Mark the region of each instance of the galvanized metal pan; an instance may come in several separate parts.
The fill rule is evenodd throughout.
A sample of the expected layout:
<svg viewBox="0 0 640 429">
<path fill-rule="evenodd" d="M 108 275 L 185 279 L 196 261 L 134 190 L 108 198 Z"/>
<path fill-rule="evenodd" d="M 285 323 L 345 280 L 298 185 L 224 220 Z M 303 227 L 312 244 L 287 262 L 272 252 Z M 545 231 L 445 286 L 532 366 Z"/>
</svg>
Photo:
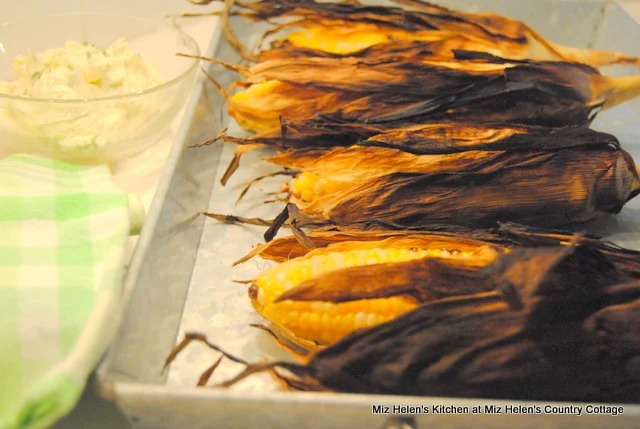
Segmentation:
<svg viewBox="0 0 640 429">
<path fill-rule="evenodd" d="M 588 404 L 551 404 L 532 402 L 312 393 L 282 391 L 268 375 L 253 376 L 230 389 L 195 388 L 198 376 L 219 356 L 199 345 L 188 349 L 166 372 L 160 372 L 170 349 L 185 331 L 200 331 L 232 353 L 254 362 L 262 358 L 288 359 L 266 334 L 248 326 L 261 320 L 250 306 L 245 287 L 232 281 L 253 278 L 265 265 L 261 262 L 250 262 L 232 269 L 231 264 L 261 240 L 262 228 L 222 225 L 199 214 L 206 211 L 271 218 L 282 209 L 280 204 L 263 204 L 266 192 L 277 189 L 280 179 L 267 180 L 252 189 L 240 204 L 234 203 L 244 183 L 273 168 L 261 160 L 267 153 L 248 154 L 227 187 L 218 182 L 235 148 L 220 144 L 195 149 L 186 147 L 215 136 L 225 126 L 236 136 L 242 132 L 226 113 L 223 98 L 203 75 L 194 89 L 185 116 L 127 276 L 126 307 L 118 335 L 97 375 L 101 394 L 117 403 L 138 428 L 255 428 L 301 429 L 409 427 L 430 428 L 565 428 L 571 426 L 583 428 L 636 428 L 640 426 L 640 406 L 625 404 L 621 415 L 553 413 L 553 406 L 583 406 Z M 471 7 L 466 0 L 447 0 L 439 3 L 459 9 L 497 12 L 526 22 L 553 41 L 598 49 L 614 49 L 640 56 L 640 26 L 618 6 L 607 1 L 537 0 L 476 0 Z M 593 127 L 616 135 L 636 160 L 640 160 L 640 102 L 620 106 L 599 116 Z M 619 215 L 590 225 L 589 229 L 627 247 L 640 249 L 640 200 L 632 201 Z M 231 62 L 239 60 L 215 27 L 207 55 Z M 232 22 L 245 44 L 256 43 L 266 27 L 241 21 Z M 431 412 L 414 412 L 412 417 L 373 413 L 373 405 L 418 406 Z M 210 65 L 209 72 L 225 87 L 237 78 L 232 73 Z M 241 369 L 227 362 L 216 371 L 212 384 L 235 374 Z M 473 407 L 501 406 L 501 414 L 473 413 Z M 620 68 L 605 70 L 610 74 L 631 74 L 638 70 Z M 523 412 L 522 406 L 541 407 L 539 415 Z M 456 406 L 455 413 L 434 405 Z"/>
</svg>

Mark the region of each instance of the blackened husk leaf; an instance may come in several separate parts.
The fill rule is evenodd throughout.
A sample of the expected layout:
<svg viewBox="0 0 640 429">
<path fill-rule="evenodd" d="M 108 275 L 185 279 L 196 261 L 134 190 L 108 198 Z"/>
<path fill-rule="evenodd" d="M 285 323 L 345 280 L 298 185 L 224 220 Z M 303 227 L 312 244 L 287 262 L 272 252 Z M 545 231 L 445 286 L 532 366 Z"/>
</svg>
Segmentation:
<svg viewBox="0 0 640 429">
<path fill-rule="evenodd" d="M 510 300 L 511 308 L 525 309 L 527 313 L 526 326 L 534 330 L 541 325 L 584 318 L 600 307 L 604 292 L 600 289 L 607 285 L 613 285 L 621 282 L 625 279 L 617 270 L 614 264 L 602 253 L 596 249 L 584 246 L 576 247 L 570 245 L 562 248 L 527 248 L 515 249 L 503 256 L 494 264 L 488 267 L 486 271 L 489 277 L 494 273 L 494 287 L 504 295 L 513 294 L 517 295 L 517 301 Z M 589 261 L 590 269 L 580 270 L 580 264 Z M 571 306 L 566 304 L 571 300 Z"/>
<path fill-rule="evenodd" d="M 564 245 L 568 244 L 571 240 L 571 235 L 565 231 L 529 227 L 509 222 L 505 223 L 501 223 L 496 233 L 502 238 L 507 245 L 529 247 L 537 246 Z M 579 241 L 580 245 L 593 247 L 599 250 L 606 255 L 616 266 L 618 270 L 626 276 L 632 278 L 640 278 L 640 251 L 623 248 L 612 243 L 600 240 L 599 237 L 591 235 L 583 235 Z"/>
<path fill-rule="evenodd" d="M 371 46 L 358 51 L 343 54 L 327 52 L 311 49 L 307 49 L 294 46 L 289 41 L 277 41 L 272 44 L 271 49 L 258 53 L 256 60 L 259 62 L 287 58 L 304 58 L 308 57 L 327 58 L 342 58 L 347 57 L 356 58 L 368 61 L 382 62 L 389 61 L 416 61 L 418 58 L 436 55 L 445 57 L 447 52 L 445 49 L 447 42 L 443 41 L 432 42 L 414 41 L 397 41 L 387 44 L 380 44 Z M 449 50 L 451 56 L 454 54 Z"/>
<path fill-rule="evenodd" d="M 620 357 L 637 355 L 640 348 L 640 299 L 631 302 L 607 307 L 597 312 L 588 318 L 585 323 L 585 328 L 606 345 L 609 354 Z M 634 285 L 639 286 L 636 282 Z"/>
<path fill-rule="evenodd" d="M 585 127 L 573 126 L 558 128 L 551 128 L 531 126 L 526 127 L 522 126 L 490 125 L 484 126 L 460 124 L 440 125 L 429 125 L 417 126 L 383 132 L 364 141 L 357 142 L 361 146 L 375 146 L 393 148 L 415 154 L 444 154 L 475 150 L 512 150 L 525 151 L 548 150 L 585 146 L 619 145 L 617 139 L 612 135 L 595 131 Z"/>
<path fill-rule="evenodd" d="M 226 137 L 228 141 L 245 145 L 260 143 L 284 151 L 268 160 L 282 166 L 304 169 L 309 166 L 303 162 L 306 157 L 315 163 L 323 162 L 319 159 L 333 147 L 347 147 L 358 144 L 344 151 L 357 152 L 358 147 L 378 147 L 399 150 L 407 154 L 426 155 L 461 153 L 475 150 L 480 151 L 518 150 L 523 151 L 560 149 L 568 147 L 585 146 L 600 146 L 608 143 L 618 145 L 616 138 L 608 134 L 596 132 L 585 127 L 572 126 L 557 128 L 495 124 L 482 125 L 461 123 L 451 124 L 427 124 L 388 129 L 378 126 L 317 120 L 306 125 L 301 125 L 300 121 L 292 122 L 283 119 L 281 129 L 262 133 L 246 139 Z"/>
<path fill-rule="evenodd" d="M 614 287 L 619 277 L 612 264 L 595 250 L 582 247 L 563 247 L 550 249 L 525 250 L 522 254 L 504 261 L 493 275 L 497 284 L 507 282 L 523 302 L 521 309 L 514 309 L 496 293 L 486 293 L 440 300 L 423 306 L 390 322 L 357 332 L 315 354 L 307 364 L 307 373 L 328 388 L 343 392 L 436 396 L 587 401 L 636 401 L 640 395 L 640 375 L 629 369 L 630 357 L 640 354 L 640 345 L 631 341 L 625 359 L 606 353 L 606 341 L 585 328 L 585 321 L 590 315 L 607 308 L 607 289 Z M 540 274 L 529 277 L 536 269 Z"/>
<path fill-rule="evenodd" d="M 410 296 L 421 302 L 428 302 L 445 297 L 471 294 L 493 290 L 495 286 L 481 276 L 482 267 L 475 264 L 467 264 L 465 260 L 424 258 L 424 259 L 404 262 L 388 263 L 346 268 L 325 273 L 303 282 L 280 295 L 275 302 L 290 300 L 297 301 L 315 301 L 339 303 L 364 299 L 386 298 L 394 296 Z"/>
<path fill-rule="evenodd" d="M 371 125 L 355 123 L 345 123 L 321 119 L 314 119 L 293 121 L 280 117 L 281 126 L 254 135 L 245 139 L 233 137 L 225 139 L 233 143 L 242 144 L 251 144 L 260 143 L 281 150 L 298 149 L 310 147 L 322 147 L 349 146 L 360 140 L 383 132 L 387 129 L 386 125 Z"/>
<path fill-rule="evenodd" d="M 243 83 L 257 83 L 266 80 L 276 80 L 298 86 L 329 91 L 352 92 L 368 94 L 384 93 L 391 99 L 400 96 L 409 97 L 414 100 L 436 97 L 446 94 L 456 94 L 473 87 L 480 86 L 506 74 L 510 68 L 515 68 L 516 64 L 506 63 L 490 63 L 486 61 L 454 61 L 450 59 L 431 58 L 422 62 L 390 61 L 379 62 L 375 61 L 365 61 L 354 58 L 326 58 L 307 57 L 303 58 L 272 60 L 259 63 L 251 67 L 249 75 Z M 591 70 L 593 74 L 598 74 L 596 70 Z"/>
<path fill-rule="evenodd" d="M 442 95 L 427 99 L 392 97 L 380 93 L 376 93 L 346 104 L 334 113 L 325 113 L 320 116 L 330 120 L 371 124 L 389 124 L 388 126 L 398 127 L 419 123 L 452 122 L 465 121 L 475 123 L 505 123 L 549 126 L 588 125 L 603 101 L 598 100 L 592 101 L 587 87 L 582 86 L 585 79 L 581 76 L 573 76 L 574 81 L 566 86 L 561 77 L 562 72 L 571 72 L 565 64 L 557 64 L 543 71 L 543 67 L 534 67 L 526 69 L 522 67 L 505 70 L 504 75 L 466 88 L 455 94 L 442 93 Z"/>
<path fill-rule="evenodd" d="M 283 293 L 275 302 L 290 300 L 299 301 L 345 302 L 361 299 L 382 298 L 408 294 L 423 303 L 444 297 L 471 294 L 498 289 L 514 308 L 533 307 L 538 300 L 540 276 L 548 275 L 549 268 L 558 262 L 572 258 L 573 247 L 565 247 L 565 254 L 554 249 L 550 252 L 540 249 L 515 249 L 492 265 L 499 254 L 489 246 L 477 247 L 472 258 L 433 259 L 429 258 L 418 260 L 346 268 L 321 274 L 303 282 Z M 584 247 L 577 251 L 591 255 L 592 263 L 600 266 L 603 279 L 581 278 L 578 274 L 574 279 L 579 285 L 586 281 L 603 283 L 621 281 L 622 277 L 617 272 L 614 265 L 599 252 L 592 248 Z M 537 323 L 544 323 L 546 319 L 557 319 L 559 314 L 571 317 L 571 313 L 564 308 L 554 308 L 548 298 L 543 308 L 532 308 L 530 319 Z M 522 277 L 526 278 L 530 287 L 516 291 L 512 283 Z M 488 266 L 487 272 L 499 272 L 502 277 L 498 283 L 480 272 Z M 346 242 L 344 247 L 333 251 L 343 251 L 349 248 L 356 248 L 353 242 Z M 530 263 L 525 266 L 512 262 L 527 259 Z M 543 291 L 552 297 L 554 291 Z M 578 302 L 581 297 L 578 293 L 574 299 Z M 581 311 L 589 307 L 576 306 Z M 565 272 L 559 272 L 554 275 L 563 276 Z M 584 292 L 583 288 L 578 288 L 577 292 Z M 565 305 L 561 299 L 560 307 Z M 416 247 L 420 247 L 416 239 Z M 554 279 L 548 279 L 552 284 Z M 592 296 L 586 295 L 587 300 Z"/>
<path fill-rule="evenodd" d="M 525 25 L 503 18 L 514 24 L 506 26 L 495 18 L 491 20 L 482 17 L 466 14 L 433 5 L 432 10 L 412 11 L 396 7 L 369 6 L 351 2 L 335 3 L 304 0 L 272 0 L 252 2 L 236 2 L 237 5 L 247 10 L 243 12 L 243 16 L 258 21 L 270 20 L 274 18 L 287 17 L 309 18 L 315 21 L 321 21 L 325 19 L 340 21 L 368 22 L 412 31 L 425 30 L 441 30 L 454 29 L 494 38 L 498 40 L 507 40 L 519 44 L 526 44 Z"/>
</svg>

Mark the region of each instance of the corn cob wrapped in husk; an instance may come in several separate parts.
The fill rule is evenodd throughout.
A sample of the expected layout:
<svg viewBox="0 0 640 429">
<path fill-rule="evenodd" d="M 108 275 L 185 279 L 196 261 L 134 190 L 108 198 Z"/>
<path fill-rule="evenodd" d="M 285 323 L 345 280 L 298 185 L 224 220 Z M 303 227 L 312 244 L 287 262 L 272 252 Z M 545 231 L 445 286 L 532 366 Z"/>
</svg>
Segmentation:
<svg viewBox="0 0 640 429">
<path fill-rule="evenodd" d="M 633 160 L 613 136 L 586 128 L 570 127 L 555 129 L 533 127 L 446 125 L 427 125 L 386 132 L 362 141 L 355 147 L 344 147 L 290 150 L 268 159 L 272 162 L 301 172 L 285 188 L 297 209 L 294 214 L 284 213 L 273 222 L 265 237 L 273 237 L 282 222 L 291 216 L 299 226 L 316 226 L 326 224 L 346 225 L 373 221 L 385 226 L 416 227 L 432 227 L 437 224 L 454 224 L 478 227 L 494 227 L 497 222 L 514 222 L 547 228 L 589 221 L 621 210 L 625 203 L 637 195 L 640 188 L 638 173 Z M 223 220 L 226 216 L 212 215 Z"/>
<path fill-rule="evenodd" d="M 249 294 L 253 307 L 272 324 L 275 330 L 294 343 L 309 349 L 332 343 L 351 332 L 390 320 L 426 302 L 442 297 L 480 291 L 485 287 L 477 278 L 479 268 L 488 265 L 499 255 L 521 246 L 569 245 L 573 243 L 596 248 L 609 257 L 619 271 L 629 277 L 640 276 L 640 252 L 620 248 L 604 242 L 593 236 L 583 236 L 576 242 L 573 236 L 561 231 L 538 230 L 514 224 L 504 224 L 494 230 L 476 230 L 454 226 L 434 226 L 424 230 L 396 230 L 362 224 L 345 227 L 331 227 L 317 228 L 306 233 L 304 239 L 295 236 L 283 237 L 258 246 L 235 264 L 242 263 L 255 256 L 280 263 L 259 276 L 251 285 Z"/>
<path fill-rule="evenodd" d="M 250 365 L 235 378 L 220 385 L 226 388 L 259 371 L 272 370 L 288 388 L 303 390 L 326 390 L 360 393 L 596 402 L 637 402 L 640 395 L 639 344 L 637 327 L 640 283 L 623 276 L 602 252 L 588 245 L 577 245 L 575 240 L 567 246 L 516 249 L 498 259 L 483 272 L 481 283 L 491 285 L 491 291 L 440 299 L 423 305 L 391 321 L 358 331 L 329 346 L 308 355 L 305 364 L 275 362 Z M 191 340 L 207 341 L 203 335 L 189 334 L 169 355 L 168 364 Z M 231 356 L 237 362 L 244 362 Z"/>
<path fill-rule="evenodd" d="M 564 128 L 560 129 L 495 127 L 483 129 L 489 139 L 432 139 L 439 131 L 429 127 L 377 136 L 362 142 L 356 147 L 340 147 L 328 149 L 305 149 L 285 152 L 269 159 L 273 163 L 303 171 L 287 186 L 292 200 L 300 211 L 295 215 L 299 226 L 325 224 L 347 225 L 372 220 L 395 225 L 417 227 L 436 224 L 452 224 L 476 227 L 494 227 L 496 223 L 510 221 L 532 226 L 555 227 L 597 219 L 608 213 L 618 213 L 624 204 L 640 192 L 640 180 L 634 161 L 613 136 L 584 128 Z"/>
<path fill-rule="evenodd" d="M 291 121 L 314 121 L 318 117 L 329 122 L 377 125 L 388 129 L 430 122 L 516 123 L 555 126 L 588 124 L 602 107 L 609 108 L 640 94 L 640 76 L 614 77 L 603 76 L 595 68 L 575 63 L 516 61 L 465 51 L 456 51 L 455 58 L 427 56 L 410 61 L 386 61 L 377 59 L 304 57 L 270 60 L 258 63 L 247 69 L 233 68 L 246 76 L 236 84 L 247 88 L 229 97 L 229 112 L 243 127 L 256 132 L 266 132 L 280 128 L 281 117 Z"/>
<path fill-rule="evenodd" d="M 368 50 L 374 50 L 379 56 L 395 49 L 398 44 L 416 42 L 427 45 L 432 52 L 444 55 L 460 49 L 484 52 L 512 59 L 579 62 L 596 67 L 615 64 L 639 64 L 639 59 L 619 52 L 589 50 L 560 45 L 547 40 L 525 24 L 500 15 L 483 13 L 465 13 L 418 0 L 397 0 L 398 5 L 406 7 L 373 6 L 361 4 L 355 1 L 335 2 L 318 2 L 311 0 L 263 0 L 250 2 L 227 1 L 228 14 L 236 14 L 257 22 L 284 18 L 288 20 L 269 31 L 267 36 L 284 29 L 298 29 L 272 43 L 270 49 L 253 54 L 240 44 L 228 28 L 226 33 L 230 41 L 245 58 L 255 61 L 304 55 L 357 55 Z M 207 4 L 213 0 L 204 0 L 196 3 Z"/>
</svg>

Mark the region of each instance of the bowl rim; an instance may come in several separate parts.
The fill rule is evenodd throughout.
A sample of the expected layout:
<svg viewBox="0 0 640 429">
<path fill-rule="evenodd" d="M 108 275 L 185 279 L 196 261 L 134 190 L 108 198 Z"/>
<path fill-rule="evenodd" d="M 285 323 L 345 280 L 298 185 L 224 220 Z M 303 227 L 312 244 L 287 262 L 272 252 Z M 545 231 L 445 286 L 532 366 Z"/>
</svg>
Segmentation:
<svg viewBox="0 0 640 429">
<path fill-rule="evenodd" d="M 162 91 L 166 88 L 172 86 L 191 73 L 199 65 L 201 53 L 198 43 L 176 23 L 175 19 L 171 19 L 171 24 L 161 21 L 135 16 L 113 13 L 75 12 L 68 12 L 66 13 L 41 14 L 29 17 L 29 19 L 9 21 L 0 24 L 0 29 L 13 25 L 18 24 L 23 21 L 33 21 L 34 18 L 38 18 L 74 16 L 106 16 L 123 18 L 145 22 L 176 33 L 195 49 L 195 54 L 187 57 L 193 59 L 192 64 L 184 71 L 177 76 L 158 85 L 139 91 L 122 94 L 103 97 L 88 98 L 58 99 L 34 97 L 28 97 L 10 94 L 0 93 L 0 99 L 6 99 L 25 102 L 43 103 L 52 104 L 71 104 L 121 100 L 129 98 L 135 98 Z"/>
</svg>

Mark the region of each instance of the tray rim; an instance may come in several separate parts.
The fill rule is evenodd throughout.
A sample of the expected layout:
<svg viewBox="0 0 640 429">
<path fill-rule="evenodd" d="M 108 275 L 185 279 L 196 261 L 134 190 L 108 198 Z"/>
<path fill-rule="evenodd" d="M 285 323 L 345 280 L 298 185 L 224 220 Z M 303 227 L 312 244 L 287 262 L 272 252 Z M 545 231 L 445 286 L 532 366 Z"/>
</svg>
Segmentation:
<svg viewBox="0 0 640 429">
<path fill-rule="evenodd" d="M 154 235 L 159 217 L 164 206 L 167 195 L 184 149 L 184 143 L 189 132 L 199 100 L 204 90 L 205 74 L 200 70 L 192 88 L 179 126 L 176 133 L 162 173 L 134 250 L 125 277 L 121 306 L 122 310 L 120 316 L 121 320 L 129 308 L 133 292 L 140 274 L 148 250 Z M 97 380 L 96 386 L 100 387 L 99 392 L 107 392 L 101 388 L 118 382 L 111 380 L 109 376 L 109 367 L 115 353 L 113 345 L 119 336 L 117 333 L 102 361 L 96 370 Z M 222 33 L 220 19 L 216 19 L 207 48 L 201 51 L 203 56 L 212 56 L 218 48 Z M 124 327 L 118 326 L 118 334 Z M 109 399 L 108 394 L 105 398 Z"/>
<path fill-rule="evenodd" d="M 341 406 L 348 407 L 369 407 L 373 404 L 386 404 L 421 405 L 436 403 L 446 405 L 481 406 L 489 404 L 522 406 L 567 406 L 571 405 L 576 406 L 598 405 L 624 407 L 624 417 L 640 418 L 640 405 L 621 403 L 540 401 L 479 398 L 465 398 L 424 396 L 383 395 L 344 393 L 334 393 L 283 391 L 269 392 L 267 396 L 259 392 L 247 392 L 216 388 L 211 389 L 199 387 L 185 387 L 147 384 L 134 382 L 111 382 L 107 379 L 103 379 L 101 385 L 104 389 L 99 392 L 107 399 L 114 400 L 127 396 L 135 396 L 143 393 L 150 396 L 199 398 L 200 399 L 227 399 L 250 403 L 284 403 L 293 405 L 304 403 Z"/>
</svg>

